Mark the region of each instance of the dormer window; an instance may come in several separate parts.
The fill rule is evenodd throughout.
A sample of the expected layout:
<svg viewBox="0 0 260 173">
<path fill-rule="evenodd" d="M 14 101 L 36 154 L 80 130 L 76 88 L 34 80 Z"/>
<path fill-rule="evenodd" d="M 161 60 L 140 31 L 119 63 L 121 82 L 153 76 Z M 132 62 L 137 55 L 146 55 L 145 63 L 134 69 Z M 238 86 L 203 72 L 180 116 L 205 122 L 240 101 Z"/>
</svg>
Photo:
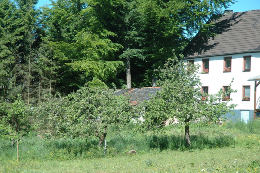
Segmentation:
<svg viewBox="0 0 260 173">
<path fill-rule="evenodd" d="M 209 73 L 209 59 L 203 59 L 202 62 L 202 73 L 204 73 L 202 74 Z"/>
<path fill-rule="evenodd" d="M 224 67 L 223 72 L 231 72 L 231 65 L 232 57 L 224 57 Z"/>
</svg>

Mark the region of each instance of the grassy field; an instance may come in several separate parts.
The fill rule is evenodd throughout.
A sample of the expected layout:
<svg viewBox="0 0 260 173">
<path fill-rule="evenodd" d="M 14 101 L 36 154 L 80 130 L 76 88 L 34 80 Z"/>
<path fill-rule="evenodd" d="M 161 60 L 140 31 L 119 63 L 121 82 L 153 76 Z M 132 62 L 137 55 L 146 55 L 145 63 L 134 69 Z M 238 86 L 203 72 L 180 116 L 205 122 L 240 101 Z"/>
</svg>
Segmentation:
<svg viewBox="0 0 260 173">
<path fill-rule="evenodd" d="M 120 156 L 108 158 L 88 159 L 81 160 L 49 161 L 39 161 L 35 160 L 27 161 L 20 161 L 19 163 L 15 161 L 7 161 L 1 164 L 1 172 L 74 172 L 260 172 L 260 162 L 259 155 L 260 151 L 258 146 L 251 148 L 220 148 L 200 150 L 180 151 L 165 151 L 161 152 L 153 151 L 143 154 L 138 154 L 134 156 Z"/>
<path fill-rule="evenodd" d="M 213 125 L 202 126 L 198 125 L 192 127 L 191 135 L 193 144 L 191 148 L 187 149 L 183 147 L 182 142 L 183 129 L 180 127 L 168 127 L 162 132 L 158 134 L 147 133 L 143 134 L 137 133 L 132 130 L 127 130 L 110 134 L 107 138 L 108 142 L 107 154 L 104 156 L 104 151 L 94 147 L 94 144 L 84 151 L 79 151 L 85 146 L 79 144 L 85 141 L 79 140 L 72 142 L 62 140 L 57 143 L 50 139 L 42 139 L 30 137 L 26 142 L 21 142 L 20 151 L 20 160 L 18 163 L 15 156 L 16 150 L 7 144 L 8 141 L 1 141 L 0 168 L 0 172 L 95 172 L 235 172 L 260 172 L 260 139 L 259 130 L 260 126 L 259 122 L 252 122 L 248 124 L 241 123 L 231 124 L 226 124 L 221 126 Z M 125 154 L 131 149 L 137 150 L 137 155 L 129 155 Z"/>
</svg>

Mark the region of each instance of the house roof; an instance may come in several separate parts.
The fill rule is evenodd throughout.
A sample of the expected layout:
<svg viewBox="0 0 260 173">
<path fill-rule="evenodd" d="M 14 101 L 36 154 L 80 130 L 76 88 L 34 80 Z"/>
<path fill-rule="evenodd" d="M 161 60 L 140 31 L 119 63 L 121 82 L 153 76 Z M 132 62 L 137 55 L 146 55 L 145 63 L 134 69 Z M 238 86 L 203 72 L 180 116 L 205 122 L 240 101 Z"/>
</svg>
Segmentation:
<svg viewBox="0 0 260 173">
<path fill-rule="evenodd" d="M 120 94 L 126 95 L 130 97 L 130 101 L 132 105 L 135 105 L 139 103 L 137 102 L 142 102 L 146 100 L 150 100 L 152 95 L 156 95 L 156 92 L 161 90 L 161 88 L 159 87 L 146 87 L 142 88 L 134 88 L 130 90 L 119 90 L 114 94 L 117 95 L 122 95 Z"/>
<path fill-rule="evenodd" d="M 260 52 L 260 10 L 252 10 L 252 11 L 223 14 L 222 17 L 216 20 L 215 26 L 211 28 L 216 35 L 211 37 L 201 36 L 200 33 L 191 41 L 185 49 L 184 54 L 186 58 L 209 57 L 212 56 L 225 55 L 229 55 L 241 53 Z"/>
</svg>

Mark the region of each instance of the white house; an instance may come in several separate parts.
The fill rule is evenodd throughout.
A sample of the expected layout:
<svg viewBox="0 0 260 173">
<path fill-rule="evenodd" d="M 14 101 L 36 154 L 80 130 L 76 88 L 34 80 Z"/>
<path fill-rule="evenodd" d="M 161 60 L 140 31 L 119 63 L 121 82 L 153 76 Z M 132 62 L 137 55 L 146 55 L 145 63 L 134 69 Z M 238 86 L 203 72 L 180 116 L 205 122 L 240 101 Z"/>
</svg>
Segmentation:
<svg viewBox="0 0 260 173">
<path fill-rule="evenodd" d="M 259 81 L 248 81 L 249 79 L 260 75 L 260 10 L 253 10 L 251 11 L 234 13 L 229 10 L 229 13 L 223 14 L 222 17 L 215 21 L 215 26 L 211 28 L 217 35 L 209 37 L 199 33 L 185 49 L 185 58 L 188 62 L 200 65 L 199 74 L 202 84 L 202 92 L 205 92 L 209 94 L 216 94 L 220 89 L 227 90 L 232 79 L 234 79 L 231 88 L 237 90 L 237 92 L 230 95 L 225 95 L 222 101 L 232 98 L 234 103 L 238 105 L 233 111 L 235 116 L 230 113 L 225 115 L 227 118 L 235 121 L 240 120 L 248 121 L 249 120 L 254 119 L 254 109 L 256 113 L 256 117 L 260 115 L 260 84 L 256 91 L 256 98 L 254 94 L 255 85 L 259 84 Z"/>
</svg>

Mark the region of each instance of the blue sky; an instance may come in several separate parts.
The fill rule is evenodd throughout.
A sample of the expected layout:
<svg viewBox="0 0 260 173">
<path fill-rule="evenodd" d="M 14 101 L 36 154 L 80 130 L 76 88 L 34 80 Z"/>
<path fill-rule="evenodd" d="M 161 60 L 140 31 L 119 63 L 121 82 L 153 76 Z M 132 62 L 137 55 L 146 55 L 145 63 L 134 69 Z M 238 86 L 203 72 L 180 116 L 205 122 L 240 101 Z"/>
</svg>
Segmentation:
<svg viewBox="0 0 260 173">
<path fill-rule="evenodd" d="M 231 5 L 231 6 L 227 9 L 232 10 L 235 12 L 242 12 L 251 10 L 255 10 L 260 9 L 260 0 L 235 0 L 237 1 L 236 3 Z M 49 0 L 39 0 L 37 5 L 37 9 L 38 8 L 45 5 L 48 5 L 52 2 Z"/>
<path fill-rule="evenodd" d="M 242 12 L 252 10 L 256 10 L 260 9 L 260 0 L 235 0 L 238 1 L 234 3 L 236 4 L 232 4 L 228 9 L 229 10 L 233 10 L 233 12 Z"/>
<path fill-rule="evenodd" d="M 37 8 L 47 5 L 51 4 L 51 1 L 49 0 L 38 0 L 38 2 L 36 6 Z"/>
<path fill-rule="evenodd" d="M 260 0 L 235 0 L 237 1 L 236 3 L 231 5 L 228 9 L 231 10 L 233 10 L 233 12 L 242 12 L 251 10 L 255 10 L 260 9 Z M 45 5 L 48 5 L 52 2 L 49 0 L 39 0 L 37 5 L 37 9 L 38 8 Z"/>
</svg>

